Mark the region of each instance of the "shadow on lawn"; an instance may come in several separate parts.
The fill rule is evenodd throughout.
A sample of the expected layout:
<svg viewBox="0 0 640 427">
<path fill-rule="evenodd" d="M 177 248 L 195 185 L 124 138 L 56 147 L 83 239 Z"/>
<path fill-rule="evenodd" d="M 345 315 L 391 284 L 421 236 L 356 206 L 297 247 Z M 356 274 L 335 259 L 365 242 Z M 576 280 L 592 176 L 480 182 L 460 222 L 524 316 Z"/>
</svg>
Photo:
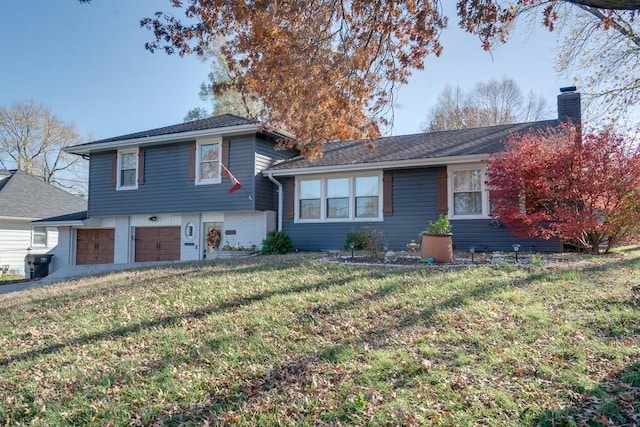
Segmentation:
<svg viewBox="0 0 640 427">
<path fill-rule="evenodd" d="M 581 394 L 564 409 L 548 410 L 534 420 L 531 425 L 552 426 L 597 425 L 604 425 L 635 426 L 640 425 L 640 363 L 634 363 L 629 365 L 624 369 L 611 375 L 597 387 Z"/>
<path fill-rule="evenodd" d="M 64 348 L 89 344 L 98 341 L 122 337 L 163 326 L 178 324 L 184 319 L 199 319 L 212 314 L 234 309 L 252 304 L 256 302 L 266 300 L 274 296 L 318 290 L 343 286 L 356 278 L 361 278 L 363 275 L 353 273 L 339 280 L 318 282 L 290 287 L 231 299 L 220 304 L 178 314 L 163 317 L 130 325 L 116 329 L 81 336 L 62 343 L 53 344 L 43 348 L 32 350 L 0 359 L 0 366 L 6 366 L 19 361 L 29 360 L 41 356 L 55 353 Z M 260 271 L 265 271 L 257 267 L 252 267 L 251 270 Z"/>
<path fill-rule="evenodd" d="M 564 271 L 577 269 L 560 267 L 552 270 L 535 271 L 520 280 L 503 279 L 450 296 L 417 313 L 403 314 L 401 310 L 391 313 L 385 322 L 369 330 L 360 330 L 315 349 L 314 353 L 291 355 L 288 360 L 276 366 L 266 374 L 247 378 L 226 389 L 215 389 L 208 398 L 196 403 L 182 412 L 163 420 L 168 426 L 196 420 L 218 423 L 233 422 L 233 414 L 245 414 L 250 419 L 251 415 L 266 411 L 274 414 L 280 410 L 287 411 L 287 416 L 290 421 L 300 420 L 306 422 L 357 422 L 360 411 L 352 402 L 341 400 L 339 394 L 350 374 L 339 367 L 343 358 L 349 359 L 353 357 L 353 347 L 366 343 L 370 349 L 386 347 L 405 328 L 410 328 L 433 320 L 440 312 L 457 308 L 489 296 L 506 288 L 527 286 L 536 281 L 545 281 Z M 602 422 L 606 419 L 618 425 L 637 425 L 640 408 L 640 364 L 636 363 L 617 373 L 564 410 L 549 410 L 537 418 L 533 424 L 552 425 L 573 425 L 570 420 L 575 420 L 578 424 L 590 422 Z M 404 286 L 399 282 L 382 283 L 377 289 L 361 293 L 356 297 L 329 304 L 323 303 L 298 318 L 298 322 L 322 324 L 330 323 L 330 317 L 337 313 L 373 303 L 404 290 Z M 619 259 L 604 266 L 586 267 L 579 269 L 585 273 L 600 273 L 626 267 L 638 267 L 640 260 L 634 259 Z M 327 407 L 333 407 L 333 413 L 323 413 L 317 409 L 324 406 L 313 399 L 331 399 Z M 419 424 L 419 420 L 407 419 L 397 421 L 409 425 Z M 394 270 L 382 274 L 400 276 L 407 272 Z M 408 376 L 420 375 L 421 369 L 406 372 Z M 329 387 L 325 393 L 318 389 L 318 383 Z M 378 269 L 374 277 L 381 277 Z M 410 413 L 403 413 L 407 417 L 412 417 Z"/>
<path fill-rule="evenodd" d="M 214 275 L 219 278 L 232 274 L 238 274 L 271 271 L 283 271 L 294 268 L 298 265 L 290 262 L 278 263 L 268 263 L 262 258 L 244 258 L 233 260 L 221 260 L 170 265 L 143 268 L 105 273 L 78 279 L 74 279 L 56 287 L 45 287 L 39 289 L 45 296 L 41 298 L 34 298 L 32 293 L 24 294 L 22 298 L 13 296 L 6 300 L 10 307 L 20 307 L 31 308 L 36 311 L 41 311 L 43 306 L 49 305 L 56 307 L 67 302 L 76 302 L 120 294 L 124 291 L 136 291 L 141 288 L 160 284 L 164 286 L 171 283 L 204 279 Z M 112 281 L 103 280 L 107 276 L 113 277 Z"/>
<path fill-rule="evenodd" d="M 366 343 L 373 347 L 387 345 L 391 334 L 433 319 L 440 311 L 453 309 L 470 303 L 475 299 L 484 298 L 505 288 L 524 286 L 563 270 L 559 268 L 552 271 L 533 271 L 525 278 L 517 280 L 503 279 L 450 296 L 419 312 L 407 313 L 399 309 L 394 311 L 383 324 L 365 331 L 356 331 L 308 354 L 294 354 L 265 374 L 246 378 L 219 390 L 212 390 L 209 397 L 186 408 L 181 413 L 169 415 L 162 420 L 167 426 L 194 420 L 207 420 L 214 423 L 234 422 L 223 418 L 225 414 L 241 410 L 256 411 L 269 402 L 286 406 L 285 400 L 273 402 L 273 398 L 294 400 L 304 398 L 310 387 L 326 387 L 327 393 L 339 393 L 340 385 L 349 374 L 338 368 L 341 356 L 351 346 Z M 402 277 L 407 271 L 370 269 L 364 275 L 362 266 L 350 270 L 346 266 L 339 278 L 305 284 L 234 298 L 217 305 L 130 325 L 112 330 L 86 335 L 56 344 L 0 359 L 0 366 L 7 366 L 13 363 L 55 353 L 67 347 L 80 346 L 98 341 L 122 337 L 167 325 L 179 324 L 182 319 L 199 319 L 209 315 L 247 306 L 277 296 L 340 287 L 354 280 L 395 276 L 397 280 L 390 283 L 381 282 L 378 288 L 349 299 L 329 304 L 321 304 L 298 320 L 302 321 L 324 322 L 335 313 L 378 301 L 405 290 Z M 631 407 L 638 411 L 638 384 L 633 390 L 628 389 L 629 380 L 640 382 L 640 364 L 632 364 L 624 371 L 614 376 L 570 408 L 560 412 L 550 410 L 539 419 L 539 423 L 550 424 L 592 410 L 595 405 L 593 395 L 608 394 L 612 403 L 606 414 L 610 420 L 630 419 L 627 398 L 632 397 Z M 319 420 L 349 422 L 358 410 L 347 402 L 337 402 L 336 412 Z M 581 270 L 587 272 L 613 271 L 623 267 L 638 267 L 640 260 L 635 258 L 628 260 L 618 260 L 605 266 L 588 267 Z M 248 271 L 263 271 L 266 266 L 250 264 L 239 268 Z M 152 369 L 161 369 L 162 365 L 173 363 L 171 359 L 159 361 Z M 188 275 L 192 278 L 193 271 L 187 267 L 176 276 Z M 204 268 L 197 275 L 211 275 L 211 270 Z M 293 268 L 288 263 L 275 268 Z M 301 405 L 294 411 L 304 411 L 305 405 Z M 296 420 L 295 412 L 289 420 Z"/>
</svg>

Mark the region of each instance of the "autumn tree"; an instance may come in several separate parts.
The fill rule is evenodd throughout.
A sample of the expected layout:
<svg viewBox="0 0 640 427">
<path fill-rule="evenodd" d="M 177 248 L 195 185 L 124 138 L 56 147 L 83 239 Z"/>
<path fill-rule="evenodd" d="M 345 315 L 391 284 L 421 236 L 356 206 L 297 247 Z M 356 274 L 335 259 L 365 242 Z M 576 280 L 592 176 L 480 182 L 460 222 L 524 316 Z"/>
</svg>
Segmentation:
<svg viewBox="0 0 640 427">
<path fill-rule="evenodd" d="M 556 64 L 558 70 L 575 78 L 583 90 L 593 111 L 600 113 L 608 111 L 613 119 L 623 116 L 628 107 L 637 105 L 640 100 L 640 80 L 637 76 L 640 68 L 640 23 L 638 15 L 640 9 L 638 1 L 525 0 L 487 0 L 480 6 L 473 0 L 458 1 L 458 13 L 461 27 L 479 36 L 484 48 L 488 50 L 495 44 L 505 42 L 518 19 L 541 19 L 541 23 L 551 31 L 561 26 L 564 34 Z"/>
<path fill-rule="evenodd" d="M 76 130 L 74 125 L 66 123 L 54 115 L 48 107 L 33 101 L 24 101 L 5 106 L 0 106 L 0 166 L 4 169 L 19 169 L 41 178 L 43 181 L 80 194 L 86 194 L 86 162 L 81 157 L 70 155 L 62 151 L 62 148 L 77 144 L 82 142 Z"/>
<path fill-rule="evenodd" d="M 577 8 L 571 19 L 562 23 L 565 35 L 556 63 L 557 70 L 572 77 L 579 83 L 590 102 L 586 104 L 587 112 L 595 116 L 607 116 L 614 121 L 624 119 L 630 107 L 636 106 L 640 101 L 640 24 L 635 14 L 616 12 L 612 12 L 606 15 L 594 8 L 583 6 Z"/>
<path fill-rule="evenodd" d="M 428 132 L 497 125 L 539 120 L 550 112 L 545 99 L 541 95 L 531 92 L 525 97 L 519 87 L 514 80 L 505 77 L 501 81 L 493 80 L 477 83 L 473 90 L 465 92 L 458 85 L 454 88 L 447 86 L 439 96 L 436 105 L 429 111 L 423 131 Z"/>
<path fill-rule="evenodd" d="M 151 51 L 163 50 L 170 54 L 203 54 L 217 38 L 226 41 L 220 52 L 225 57 L 235 89 L 240 93 L 259 98 L 264 104 L 264 120 L 275 127 L 287 129 L 296 136 L 298 146 L 311 160 L 321 155 L 326 144 L 335 140 L 378 137 L 388 124 L 387 116 L 398 87 L 406 83 L 412 72 L 423 68 L 425 56 L 441 54 L 442 46 L 438 37 L 447 23 L 438 0 L 419 2 L 411 0 L 354 0 L 350 1 L 320 0 L 299 1 L 247 0 L 170 0 L 175 13 L 157 12 L 155 16 L 143 19 L 140 24 L 152 31 L 154 39 L 145 46 Z M 614 25 L 616 14 L 623 14 L 631 23 L 640 9 L 640 0 L 457 0 L 458 23 L 464 29 L 479 36 L 484 47 L 488 50 L 493 43 L 506 41 L 517 17 L 540 10 L 543 24 L 551 30 L 559 19 L 576 8 L 587 7 L 603 15 L 599 31 L 623 29 Z M 215 93 L 227 88 L 227 84 L 212 86 Z"/>
<path fill-rule="evenodd" d="M 513 231 L 518 237 L 559 238 L 566 243 L 598 254 L 601 244 L 606 243 L 605 252 L 625 238 L 640 231 L 640 224 L 637 220 L 640 216 L 640 149 L 627 138 L 614 132 L 600 131 L 583 135 L 581 141 L 576 135 L 574 126 L 568 124 L 555 128 L 551 128 L 537 133 L 512 136 L 506 143 L 506 151 L 493 156 L 489 161 L 487 184 L 491 190 L 492 214 Z"/>
</svg>

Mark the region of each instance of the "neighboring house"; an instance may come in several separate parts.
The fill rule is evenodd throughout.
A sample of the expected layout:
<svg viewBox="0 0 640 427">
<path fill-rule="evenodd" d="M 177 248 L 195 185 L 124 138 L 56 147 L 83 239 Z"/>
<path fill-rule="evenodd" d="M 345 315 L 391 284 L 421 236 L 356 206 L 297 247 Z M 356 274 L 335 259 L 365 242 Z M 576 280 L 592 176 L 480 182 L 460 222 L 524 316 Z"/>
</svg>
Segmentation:
<svg viewBox="0 0 640 427">
<path fill-rule="evenodd" d="M 66 214 L 86 210 L 86 201 L 72 195 L 43 181 L 36 177 L 19 170 L 0 170 L 0 268 L 4 270 L 8 265 L 8 271 L 13 274 L 24 275 L 24 260 L 29 248 L 33 254 L 48 253 L 58 245 L 58 231 L 56 227 L 50 224 L 32 225 L 32 221 L 53 216 Z M 52 264 L 53 269 L 57 260 L 53 259 Z"/>
<path fill-rule="evenodd" d="M 88 214 L 51 219 L 46 223 L 60 227 L 62 243 L 55 256 L 71 264 L 120 263 L 165 260 L 195 260 L 218 255 L 217 249 L 225 245 L 260 246 L 268 231 L 282 229 L 291 236 L 295 248 L 303 250 L 338 249 L 344 247 L 347 232 L 365 226 L 383 233 L 389 248 L 401 250 L 424 229 L 428 221 L 447 213 L 453 225 L 454 244 L 459 250 L 474 246 L 481 250 L 510 250 L 515 242 L 535 251 L 554 251 L 562 249 L 559 241 L 518 240 L 489 215 L 490 203 L 484 182 L 485 161 L 489 154 L 502 150 L 505 139 L 511 134 L 558 125 L 558 120 L 382 138 L 372 142 L 374 150 L 359 142 L 338 142 L 327 147 L 324 157 L 315 163 L 311 163 L 294 152 L 275 149 L 281 133 L 268 131 L 259 123 L 233 115 L 227 114 L 209 118 L 69 147 L 65 150 L 90 159 Z M 558 95 L 559 119 L 580 123 L 580 95 L 574 91 Z M 234 182 L 224 171 L 225 166 L 243 186 L 230 194 Z"/>
</svg>

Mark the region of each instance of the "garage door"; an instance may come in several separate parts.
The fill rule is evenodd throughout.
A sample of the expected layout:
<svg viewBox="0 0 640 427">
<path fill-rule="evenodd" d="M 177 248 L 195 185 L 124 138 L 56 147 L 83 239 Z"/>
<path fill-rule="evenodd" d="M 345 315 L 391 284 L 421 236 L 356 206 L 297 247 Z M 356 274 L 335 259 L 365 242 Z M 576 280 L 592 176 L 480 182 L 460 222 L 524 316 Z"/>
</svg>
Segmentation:
<svg viewBox="0 0 640 427">
<path fill-rule="evenodd" d="M 113 263 L 114 259 L 114 229 L 77 229 L 76 254 L 76 265 L 97 264 L 106 264 Z"/>
<path fill-rule="evenodd" d="M 135 229 L 135 262 L 162 261 L 180 260 L 180 227 L 140 227 Z"/>
</svg>

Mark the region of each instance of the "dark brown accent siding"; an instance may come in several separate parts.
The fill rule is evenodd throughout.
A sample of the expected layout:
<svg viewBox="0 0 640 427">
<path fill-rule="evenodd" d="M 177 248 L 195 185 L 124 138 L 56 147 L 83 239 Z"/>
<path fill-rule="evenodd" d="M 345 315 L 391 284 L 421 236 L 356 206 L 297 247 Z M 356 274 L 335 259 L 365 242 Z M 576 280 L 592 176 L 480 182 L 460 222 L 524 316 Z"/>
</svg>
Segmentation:
<svg viewBox="0 0 640 427">
<path fill-rule="evenodd" d="M 295 212 L 295 178 L 290 178 L 286 180 L 286 217 L 293 220 Z"/>
<path fill-rule="evenodd" d="M 144 184 L 144 172 L 145 154 L 145 150 L 143 149 L 139 149 L 138 156 L 138 185 L 140 185 Z"/>
<path fill-rule="evenodd" d="M 229 160 L 229 140 L 225 138 L 222 139 L 221 151 L 221 155 L 222 163 L 229 169 L 230 169 Z"/>
<path fill-rule="evenodd" d="M 112 154 L 111 176 L 111 186 L 115 187 L 117 183 L 117 164 L 118 154 L 115 150 Z"/>
<path fill-rule="evenodd" d="M 393 182 L 393 176 L 389 173 L 384 173 L 383 180 L 383 216 L 391 216 L 393 213 L 393 198 L 392 194 Z"/>
<path fill-rule="evenodd" d="M 446 215 L 448 212 L 448 203 L 447 180 L 447 170 L 441 170 L 437 172 L 437 210 L 439 215 Z"/>
<path fill-rule="evenodd" d="M 196 144 L 194 143 L 189 145 L 188 150 L 189 148 L 189 163 L 188 167 L 189 169 L 188 174 L 189 180 L 194 181 L 195 181 L 196 173 Z"/>
</svg>

